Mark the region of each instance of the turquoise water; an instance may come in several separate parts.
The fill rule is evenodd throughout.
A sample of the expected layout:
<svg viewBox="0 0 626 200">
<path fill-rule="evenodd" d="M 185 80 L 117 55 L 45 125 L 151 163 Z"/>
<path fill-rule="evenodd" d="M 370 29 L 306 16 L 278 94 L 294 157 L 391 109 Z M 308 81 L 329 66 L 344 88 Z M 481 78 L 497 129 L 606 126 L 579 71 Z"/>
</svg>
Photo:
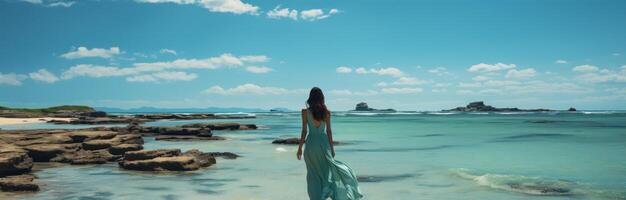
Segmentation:
<svg viewBox="0 0 626 200">
<path fill-rule="evenodd" d="M 349 164 L 358 175 L 367 177 L 360 185 L 366 199 L 626 199 L 626 112 L 588 112 L 584 113 L 511 113 L 495 114 L 491 113 L 457 114 L 432 113 L 362 114 L 337 113 L 333 115 L 333 127 L 335 140 L 348 143 L 336 147 L 337 159 Z M 272 145 L 271 141 L 278 137 L 298 137 L 300 129 L 299 113 L 257 113 L 257 119 L 218 120 L 258 124 L 262 129 L 249 131 L 225 131 L 214 133 L 231 139 L 224 141 L 185 142 L 164 142 L 146 138 L 145 149 L 169 148 L 198 149 L 205 151 L 231 151 L 244 156 L 235 160 L 218 159 L 218 164 L 193 173 L 145 173 L 120 170 L 115 164 L 79 166 L 63 165 L 59 167 L 38 166 L 36 171 L 42 190 L 36 194 L 9 196 L 21 199 L 306 199 L 305 164 L 296 159 L 297 146 Z M 216 122 L 216 120 L 196 120 L 192 121 L 163 121 L 150 123 L 150 125 L 174 125 L 195 122 Z M 25 128 L 48 128 L 69 127 L 43 124 L 30 124 Z M 22 128 L 26 127 L 2 126 L 3 129 Z"/>
</svg>

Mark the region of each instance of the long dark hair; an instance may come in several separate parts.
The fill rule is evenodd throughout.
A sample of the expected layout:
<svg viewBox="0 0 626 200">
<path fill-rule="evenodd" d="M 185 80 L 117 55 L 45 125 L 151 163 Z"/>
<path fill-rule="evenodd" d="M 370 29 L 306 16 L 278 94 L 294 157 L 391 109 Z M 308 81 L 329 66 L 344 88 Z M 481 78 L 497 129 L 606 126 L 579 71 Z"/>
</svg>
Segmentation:
<svg viewBox="0 0 626 200">
<path fill-rule="evenodd" d="M 328 112 L 327 108 L 325 104 L 324 97 L 323 93 L 321 89 L 317 87 L 313 87 L 310 91 L 309 97 L 306 102 L 308 110 L 312 115 L 314 119 L 318 121 L 322 121 L 325 120 L 326 115 Z"/>
</svg>

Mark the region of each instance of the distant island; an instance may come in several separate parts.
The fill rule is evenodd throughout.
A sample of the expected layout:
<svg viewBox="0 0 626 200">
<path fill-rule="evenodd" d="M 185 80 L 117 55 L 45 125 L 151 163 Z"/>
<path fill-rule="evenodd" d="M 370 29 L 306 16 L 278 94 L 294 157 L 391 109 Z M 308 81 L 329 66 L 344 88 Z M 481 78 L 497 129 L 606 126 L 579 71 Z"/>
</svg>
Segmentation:
<svg viewBox="0 0 626 200">
<path fill-rule="evenodd" d="M 356 105 L 355 110 L 351 110 L 354 111 L 371 112 L 396 112 L 396 110 L 392 109 L 378 109 L 370 108 L 366 102 L 361 102 Z"/>
<path fill-rule="evenodd" d="M 46 108 L 12 108 L 0 106 L 0 117 L 15 118 L 26 118 L 49 117 L 73 117 L 81 115 L 92 114 L 97 114 L 97 111 L 93 108 L 87 106 L 73 105 L 64 105 L 62 106 L 58 106 Z"/>
<path fill-rule="evenodd" d="M 555 111 L 557 110 L 545 109 L 541 108 L 537 109 L 520 109 L 515 107 L 513 108 L 497 108 L 489 105 L 485 105 L 483 101 L 478 101 L 476 102 L 472 102 L 467 105 L 468 106 L 463 107 L 459 107 L 447 110 L 443 110 L 441 111 L 450 112 L 546 112 Z M 577 110 L 574 108 L 569 108 L 568 111 L 572 112 Z"/>
</svg>

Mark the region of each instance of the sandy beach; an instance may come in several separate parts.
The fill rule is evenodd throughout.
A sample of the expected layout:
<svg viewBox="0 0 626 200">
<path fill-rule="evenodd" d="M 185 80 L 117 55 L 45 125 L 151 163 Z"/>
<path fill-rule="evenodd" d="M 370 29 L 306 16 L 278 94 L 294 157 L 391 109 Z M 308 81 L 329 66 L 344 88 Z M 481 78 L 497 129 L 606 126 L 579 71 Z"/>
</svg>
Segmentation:
<svg viewBox="0 0 626 200">
<path fill-rule="evenodd" d="M 68 121 L 72 119 L 73 118 L 54 118 L 50 117 L 36 118 L 8 118 L 0 117 L 0 125 L 16 125 L 23 124 L 40 123 L 44 123 L 51 120 L 59 120 Z"/>
</svg>

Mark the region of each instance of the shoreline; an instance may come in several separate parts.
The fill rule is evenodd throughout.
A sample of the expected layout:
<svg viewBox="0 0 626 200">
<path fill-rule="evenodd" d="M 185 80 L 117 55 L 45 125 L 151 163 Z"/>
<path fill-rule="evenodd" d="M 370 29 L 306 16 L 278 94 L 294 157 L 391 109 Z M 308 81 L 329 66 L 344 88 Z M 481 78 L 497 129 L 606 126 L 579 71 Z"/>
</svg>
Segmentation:
<svg viewBox="0 0 626 200">
<path fill-rule="evenodd" d="M 48 117 L 28 118 L 12 118 L 0 117 L 0 126 L 5 125 L 21 125 L 26 124 L 41 123 L 45 123 L 52 120 L 69 121 L 75 118 L 68 118 Z"/>
</svg>

